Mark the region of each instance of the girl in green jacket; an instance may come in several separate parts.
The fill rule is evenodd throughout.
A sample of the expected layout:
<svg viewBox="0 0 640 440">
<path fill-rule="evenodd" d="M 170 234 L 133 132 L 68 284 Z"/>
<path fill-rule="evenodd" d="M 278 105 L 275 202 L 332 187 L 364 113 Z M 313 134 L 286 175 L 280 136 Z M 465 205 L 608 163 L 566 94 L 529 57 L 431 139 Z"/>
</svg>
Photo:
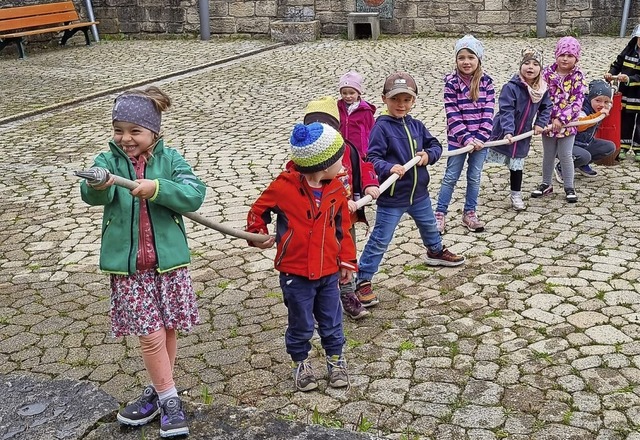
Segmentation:
<svg viewBox="0 0 640 440">
<path fill-rule="evenodd" d="M 81 185 L 82 199 L 90 205 L 104 205 L 100 259 L 100 268 L 111 275 L 111 323 L 114 336 L 135 335 L 139 337 L 143 360 L 152 384 L 146 387 L 140 397 L 119 411 L 117 418 L 123 424 L 140 426 L 148 423 L 161 413 L 160 432 L 162 437 L 188 434 L 189 430 L 173 377 L 177 348 L 177 330 L 190 331 L 199 320 L 194 289 L 187 267 L 190 256 L 181 213 L 196 211 L 204 201 L 205 185 L 194 175 L 190 166 L 176 150 L 165 146 L 160 135 L 161 113 L 170 106 L 170 98 L 158 88 L 151 87 L 145 90 L 132 90 L 121 95 L 116 99 L 112 113 L 114 134 L 108 151 L 98 154 L 93 166 L 107 169 L 109 173 L 136 181 L 140 185 L 132 191 L 115 185 L 113 176 L 104 184 L 92 185 L 85 181 Z"/>
</svg>

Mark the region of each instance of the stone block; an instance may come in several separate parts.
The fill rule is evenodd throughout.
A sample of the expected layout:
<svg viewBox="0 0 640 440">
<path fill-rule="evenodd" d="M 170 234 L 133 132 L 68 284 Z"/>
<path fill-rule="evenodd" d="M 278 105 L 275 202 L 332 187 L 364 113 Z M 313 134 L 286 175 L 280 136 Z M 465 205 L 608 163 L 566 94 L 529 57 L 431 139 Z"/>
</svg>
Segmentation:
<svg viewBox="0 0 640 440">
<path fill-rule="evenodd" d="M 402 32 L 402 25 L 401 20 L 393 18 L 395 19 L 381 20 L 381 33 L 386 34 L 398 34 Z"/>
<path fill-rule="evenodd" d="M 417 17 L 423 18 L 448 17 L 449 13 L 449 4 L 444 4 L 432 2 L 422 2 L 417 5 Z"/>
<path fill-rule="evenodd" d="M 452 3 L 449 6 L 450 11 L 479 11 L 484 10 L 483 5 L 475 3 L 468 1 L 460 1 L 462 2 Z"/>
<path fill-rule="evenodd" d="M 301 22 L 295 22 L 280 20 L 272 21 L 270 27 L 271 35 L 271 39 L 277 42 L 284 42 L 288 44 L 295 44 L 301 42 L 307 42 L 314 41 L 320 38 L 320 21 L 316 20 Z"/>
<path fill-rule="evenodd" d="M 317 0 L 316 5 L 316 16 L 318 12 L 319 11 L 330 11 L 331 9 L 331 0 Z"/>
<path fill-rule="evenodd" d="M 210 27 L 211 33 L 220 34 L 232 34 L 236 33 L 236 19 L 232 17 L 211 17 L 210 22 Z"/>
<path fill-rule="evenodd" d="M 417 4 L 409 2 L 397 2 L 396 7 L 394 13 L 396 18 L 402 19 L 405 18 L 417 18 Z"/>
<path fill-rule="evenodd" d="M 237 18 L 237 30 L 238 32 L 254 34 L 263 34 L 268 35 L 270 32 L 269 22 L 270 22 L 269 18 L 265 17 L 254 17 L 250 18 Z"/>
<path fill-rule="evenodd" d="M 210 16 L 223 17 L 229 15 L 229 2 L 225 1 L 212 1 L 209 3 L 210 11 Z"/>
<path fill-rule="evenodd" d="M 404 33 L 411 34 L 416 34 L 418 33 L 423 34 L 432 35 L 436 33 L 435 28 L 435 20 L 430 18 L 416 18 L 405 20 L 406 24 Z"/>
<path fill-rule="evenodd" d="M 515 12 L 515 11 L 510 13 L 510 23 L 525 24 L 537 24 L 537 13 L 534 11 L 521 11 Z"/>
<path fill-rule="evenodd" d="M 104 19 L 100 18 L 99 30 L 100 34 L 118 34 L 120 31 L 119 21 L 116 19 Z"/>
<path fill-rule="evenodd" d="M 119 30 L 123 33 L 138 33 L 141 31 L 139 22 L 120 22 Z"/>
<path fill-rule="evenodd" d="M 350 12 L 354 12 L 357 10 L 356 5 L 356 0 L 331 0 L 331 10 L 335 12 L 339 12 L 338 11 L 347 13 Z"/>
<path fill-rule="evenodd" d="M 477 17 L 478 12 L 470 11 L 468 12 L 464 11 L 450 11 L 449 18 L 449 23 L 457 23 L 469 25 L 470 24 L 474 24 L 478 22 Z"/>
<path fill-rule="evenodd" d="M 250 1 L 242 2 L 235 1 L 229 3 L 228 7 L 229 11 L 229 15 L 233 17 L 251 17 L 255 15 L 254 3 Z"/>
<path fill-rule="evenodd" d="M 259 17 L 275 17 L 277 14 L 277 2 L 271 0 L 265 1 L 267 0 L 260 0 L 255 2 L 255 15 Z"/>
<path fill-rule="evenodd" d="M 156 6 L 147 8 L 148 20 L 156 22 L 184 22 L 186 15 L 185 9 L 180 8 L 154 7 Z"/>
<path fill-rule="evenodd" d="M 321 33 L 325 35 L 341 35 L 347 33 L 347 27 L 345 24 L 335 23 L 326 23 L 321 26 Z"/>
<path fill-rule="evenodd" d="M 477 24 L 509 24 L 509 11 L 477 11 Z"/>
<path fill-rule="evenodd" d="M 502 10 L 503 6 L 503 1 L 501 0 L 485 0 L 484 9 L 487 10 Z"/>
<path fill-rule="evenodd" d="M 320 21 L 323 29 L 325 24 L 332 23 L 342 23 L 346 26 L 346 14 L 338 13 L 327 11 L 323 12 L 316 12 L 316 19 Z M 324 29 L 323 32 L 324 34 Z"/>
<path fill-rule="evenodd" d="M 162 22 L 147 21 L 140 23 L 140 31 L 150 33 L 166 33 L 167 29 L 166 24 Z"/>
</svg>

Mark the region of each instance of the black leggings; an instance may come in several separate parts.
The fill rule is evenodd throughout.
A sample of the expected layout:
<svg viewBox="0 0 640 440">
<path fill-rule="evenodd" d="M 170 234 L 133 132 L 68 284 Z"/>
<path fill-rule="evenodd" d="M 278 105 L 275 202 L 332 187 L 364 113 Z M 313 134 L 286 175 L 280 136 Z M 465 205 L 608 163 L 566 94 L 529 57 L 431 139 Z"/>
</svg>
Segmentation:
<svg viewBox="0 0 640 440">
<path fill-rule="evenodd" d="M 510 170 L 510 187 L 511 191 L 521 191 L 522 180 L 523 176 L 523 170 L 519 170 L 515 171 L 514 170 Z"/>
</svg>

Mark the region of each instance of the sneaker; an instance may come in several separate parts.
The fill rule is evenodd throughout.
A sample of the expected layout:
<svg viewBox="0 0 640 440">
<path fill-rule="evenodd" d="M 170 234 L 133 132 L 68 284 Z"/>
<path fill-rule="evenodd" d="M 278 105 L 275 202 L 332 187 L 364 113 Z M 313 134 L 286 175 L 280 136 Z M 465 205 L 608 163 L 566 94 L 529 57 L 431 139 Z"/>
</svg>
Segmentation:
<svg viewBox="0 0 640 440">
<path fill-rule="evenodd" d="M 561 167 L 559 161 L 554 168 L 554 172 L 557 182 L 562 183 L 560 184 L 564 183 Z"/>
<path fill-rule="evenodd" d="M 443 266 L 452 267 L 461 265 L 466 261 L 464 256 L 454 254 L 444 247 L 439 253 L 432 253 L 431 251 L 427 250 L 426 264 L 432 266 Z"/>
<path fill-rule="evenodd" d="M 569 203 L 576 203 L 578 200 L 577 194 L 573 188 L 565 188 L 566 197 L 566 201 Z"/>
<path fill-rule="evenodd" d="M 297 389 L 304 392 L 313 390 L 318 387 L 316 379 L 311 365 L 307 360 L 294 363 L 293 372 L 294 382 Z"/>
<path fill-rule="evenodd" d="M 551 194 L 553 191 L 553 187 L 550 185 L 543 183 L 541 183 L 533 192 L 532 190 L 531 196 L 532 198 L 536 198 L 543 197 L 543 196 Z"/>
<path fill-rule="evenodd" d="M 120 409 L 117 415 L 117 420 L 121 423 L 127 425 L 138 426 L 146 424 L 153 420 L 160 412 L 158 395 L 153 386 L 149 385 L 144 390 L 140 397 L 136 400 L 128 403 L 126 407 Z"/>
<path fill-rule="evenodd" d="M 181 400 L 177 397 L 171 397 L 162 404 L 161 408 L 160 437 L 169 437 L 189 434 L 189 430 L 186 419 Z"/>
<path fill-rule="evenodd" d="M 347 368 L 347 364 L 343 356 L 334 355 L 332 356 L 327 356 L 326 360 L 329 377 L 329 385 L 334 388 L 339 388 L 349 386 L 350 384 Z"/>
<path fill-rule="evenodd" d="M 441 235 L 444 233 L 446 221 L 446 216 L 444 213 L 440 212 L 435 212 L 436 226 L 438 231 Z"/>
<path fill-rule="evenodd" d="M 343 310 L 350 318 L 358 320 L 370 314 L 367 310 L 366 310 L 353 292 L 347 293 L 340 296 Z"/>
<path fill-rule="evenodd" d="M 375 305 L 379 303 L 379 301 L 372 289 L 370 281 L 362 281 L 357 284 L 356 289 L 356 295 L 363 307 L 370 307 Z"/>
<path fill-rule="evenodd" d="M 484 231 L 485 227 L 484 228 L 484 223 L 479 220 L 475 211 L 469 211 L 464 213 L 462 220 L 462 222 L 470 231 L 475 232 L 480 232 Z"/>
<path fill-rule="evenodd" d="M 522 198 L 521 191 L 516 191 L 518 192 L 512 192 L 510 196 L 510 198 L 512 205 L 513 209 L 517 211 L 521 211 L 526 209 L 526 206 Z"/>
<path fill-rule="evenodd" d="M 626 158 L 627 152 L 628 151 L 624 149 L 620 149 L 619 154 L 618 152 L 617 160 L 625 160 Z"/>
<path fill-rule="evenodd" d="M 588 164 L 576 168 L 576 171 L 583 175 L 587 177 L 595 177 L 599 174 Z"/>
</svg>

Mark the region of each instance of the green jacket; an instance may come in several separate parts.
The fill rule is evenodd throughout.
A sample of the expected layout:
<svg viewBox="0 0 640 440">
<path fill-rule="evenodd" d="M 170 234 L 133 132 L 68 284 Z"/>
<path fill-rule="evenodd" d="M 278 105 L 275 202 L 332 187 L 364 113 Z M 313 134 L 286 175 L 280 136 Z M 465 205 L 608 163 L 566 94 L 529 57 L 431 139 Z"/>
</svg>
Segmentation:
<svg viewBox="0 0 640 440">
<path fill-rule="evenodd" d="M 162 138 L 157 144 L 145 169 L 145 178 L 157 181 L 157 192 L 148 202 L 148 209 L 158 263 L 158 272 L 164 272 L 188 265 L 190 261 L 190 256 L 182 213 L 193 212 L 200 208 L 204 200 L 206 187 L 193 173 L 191 167 L 175 149 L 164 146 Z M 131 196 L 129 189 L 114 185 L 103 191 L 95 190 L 84 181 L 81 184 L 81 198 L 90 205 L 104 205 L 100 258 L 100 269 L 106 272 L 125 275 L 130 275 L 136 272 L 136 261 L 138 249 L 139 206 L 144 200 Z M 107 169 L 110 173 L 132 180 L 136 180 L 133 165 L 127 156 L 112 140 L 109 144 L 110 151 L 101 153 L 96 157 L 93 166 Z"/>
</svg>

